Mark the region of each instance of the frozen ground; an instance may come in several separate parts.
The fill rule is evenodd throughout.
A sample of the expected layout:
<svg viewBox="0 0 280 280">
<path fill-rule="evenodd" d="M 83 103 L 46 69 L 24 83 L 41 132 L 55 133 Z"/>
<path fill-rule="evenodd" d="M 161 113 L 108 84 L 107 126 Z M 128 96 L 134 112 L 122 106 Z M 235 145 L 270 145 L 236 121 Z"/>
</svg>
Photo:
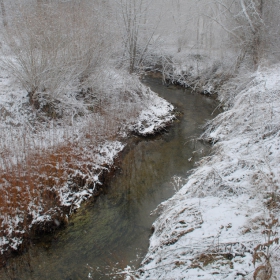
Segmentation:
<svg viewBox="0 0 280 280">
<path fill-rule="evenodd" d="M 275 279 L 279 279 L 280 271 L 280 249 L 278 243 L 280 195 L 280 88 L 280 65 L 266 69 L 262 69 L 251 75 L 231 81 L 223 87 L 219 97 L 228 109 L 207 125 L 207 129 L 202 138 L 213 143 L 213 155 L 202 159 L 197 168 L 189 178 L 187 183 L 170 199 L 160 205 L 154 213 L 159 215 L 153 226 L 154 232 L 150 240 L 149 250 L 138 272 L 139 279 Z"/>
</svg>

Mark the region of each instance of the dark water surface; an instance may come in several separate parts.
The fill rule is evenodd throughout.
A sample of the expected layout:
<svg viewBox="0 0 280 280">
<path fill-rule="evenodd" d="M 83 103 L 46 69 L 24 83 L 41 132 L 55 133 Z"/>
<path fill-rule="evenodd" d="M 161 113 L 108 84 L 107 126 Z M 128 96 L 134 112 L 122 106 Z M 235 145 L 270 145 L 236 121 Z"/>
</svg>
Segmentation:
<svg viewBox="0 0 280 280">
<path fill-rule="evenodd" d="M 217 103 L 212 99 L 174 86 L 166 87 L 161 84 L 161 80 L 148 78 L 143 82 L 161 96 L 176 106 L 183 114 L 167 131 L 155 137 L 148 139 L 139 139 L 130 144 L 121 164 L 121 169 L 110 182 L 107 193 L 102 195 L 94 202 L 90 202 L 83 206 L 76 215 L 72 218 L 68 227 L 48 237 L 35 244 L 23 255 L 10 260 L 6 268 L 0 270 L 0 279 L 27 280 L 31 279 L 50 280 L 103 279 L 115 279 L 117 269 L 122 269 L 128 265 L 137 267 L 148 249 L 151 226 L 156 217 L 150 216 L 150 212 L 161 202 L 171 197 L 174 193 L 174 189 L 171 183 L 173 175 L 187 177 L 187 172 L 194 167 L 194 162 L 201 157 L 201 153 L 193 151 L 203 151 L 204 156 L 209 150 L 208 146 L 192 140 L 202 132 L 201 127 L 207 119 L 213 118 L 218 112 L 212 115 Z"/>
</svg>

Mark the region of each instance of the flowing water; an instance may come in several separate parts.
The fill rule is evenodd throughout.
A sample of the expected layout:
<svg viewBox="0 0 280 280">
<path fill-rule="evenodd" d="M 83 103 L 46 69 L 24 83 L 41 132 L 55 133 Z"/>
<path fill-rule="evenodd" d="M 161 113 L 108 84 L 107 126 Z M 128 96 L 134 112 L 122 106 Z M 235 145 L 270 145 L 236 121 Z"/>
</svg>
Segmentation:
<svg viewBox="0 0 280 280">
<path fill-rule="evenodd" d="M 182 114 L 177 121 L 165 131 L 154 137 L 146 139 L 135 138 L 129 145 L 120 165 L 120 169 L 110 181 L 106 193 L 98 197 L 96 201 L 86 203 L 71 220 L 68 227 L 40 240 L 30 247 L 28 251 L 22 255 L 9 260 L 6 268 L 0 270 L 0 279 L 27 280 L 31 279 L 50 280 L 103 279 L 115 279 L 117 271 L 127 266 L 138 267 L 148 248 L 151 226 L 156 217 L 150 216 L 150 212 L 161 202 L 171 197 L 175 193 L 171 178 L 175 175 L 187 178 L 187 172 L 194 167 L 194 162 L 209 152 L 209 146 L 193 140 L 202 132 L 201 127 L 207 119 L 213 118 L 218 112 L 212 113 L 215 109 L 217 104 L 214 99 L 173 86 L 164 87 L 159 79 L 147 78 L 144 82 L 154 91 L 177 107 Z"/>
</svg>

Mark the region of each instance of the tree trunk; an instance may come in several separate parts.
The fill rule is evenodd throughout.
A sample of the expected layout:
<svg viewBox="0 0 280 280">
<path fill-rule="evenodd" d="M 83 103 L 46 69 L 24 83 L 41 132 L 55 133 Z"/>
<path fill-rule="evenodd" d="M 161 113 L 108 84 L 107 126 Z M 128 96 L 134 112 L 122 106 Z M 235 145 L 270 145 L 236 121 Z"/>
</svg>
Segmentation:
<svg viewBox="0 0 280 280">
<path fill-rule="evenodd" d="M 0 0 L 1 11 L 2 15 L 2 19 L 4 27 L 8 26 L 7 25 L 7 16 L 5 7 L 4 2 L 4 0 Z"/>
<path fill-rule="evenodd" d="M 257 22 L 254 35 L 253 46 L 253 61 L 255 70 L 257 70 L 258 67 L 261 59 L 263 55 L 263 43 L 264 43 L 262 39 L 263 25 L 262 21 L 263 19 L 263 5 L 264 0 L 257 0 L 255 6 L 256 4 L 256 10 L 258 13 L 260 20 Z"/>
</svg>

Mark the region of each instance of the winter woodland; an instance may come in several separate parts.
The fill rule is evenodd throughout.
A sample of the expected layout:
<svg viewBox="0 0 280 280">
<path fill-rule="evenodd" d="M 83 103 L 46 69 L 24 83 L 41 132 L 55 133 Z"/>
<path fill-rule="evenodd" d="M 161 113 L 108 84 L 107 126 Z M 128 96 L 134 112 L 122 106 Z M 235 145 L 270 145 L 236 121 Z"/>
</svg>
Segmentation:
<svg viewBox="0 0 280 280">
<path fill-rule="evenodd" d="M 172 83 L 191 88 L 198 93 L 217 94 L 224 112 L 206 125 L 201 140 L 213 143 L 213 155 L 202 159 L 187 182 L 175 196 L 160 205 L 156 212 L 159 216 L 154 225 L 149 250 L 139 270 L 133 271 L 127 268 L 125 272 L 128 279 L 211 279 L 279 279 L 280 271 L 279 263 L 280 249 L 278 244 L 280 189 L 280 143 L 279 139 L 280 107 L 280 0 L 87 0 L 0 0 L 0 190 L 0 258 L 24 247 L 28 236 L 50 231 L 61 225 L 66 225 L 69 217 L 87 199 L 98 194 L 103 178 L 114 164 L 114 160 L 125 146 L 126 140 L 131 134 L 146 135 L 154 134 L 174 119 L 173 106 L 141 83 L 141 78 L 150 71 L 160 73 L 164 84 Z"/>
</svg>

